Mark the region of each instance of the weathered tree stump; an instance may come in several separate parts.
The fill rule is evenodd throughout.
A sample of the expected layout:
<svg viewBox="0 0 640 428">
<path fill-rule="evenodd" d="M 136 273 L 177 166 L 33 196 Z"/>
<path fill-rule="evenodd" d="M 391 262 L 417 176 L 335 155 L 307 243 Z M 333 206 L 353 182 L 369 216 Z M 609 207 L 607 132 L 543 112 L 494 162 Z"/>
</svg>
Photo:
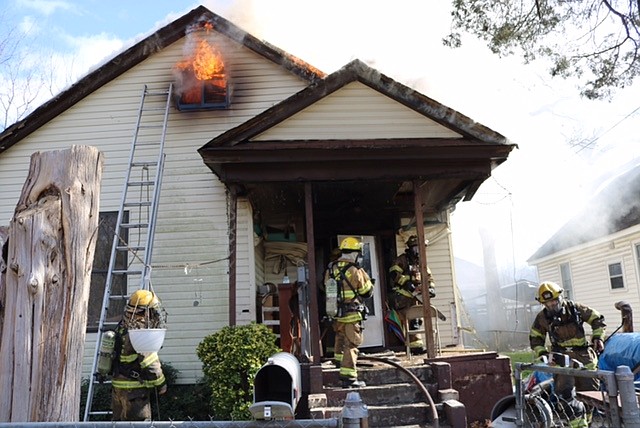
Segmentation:
<svg viewBox="0 0 640 428">
<path fill-rule="evenodd" d="M 0 421 L 8 422 L 77 421 L 79 417 L 82 360 L 84 349 L 91 272 L 98 227 L 100 184 L 102 174 L 103 158 L 96 148 L 85 146 L 73 146 L 67 150 L 34 153 L 31 158 L 30 170 L 9 228 L 7 269 L 0 279 L 0 311 L 2 331 L 0 350 Z"/>
</svg>

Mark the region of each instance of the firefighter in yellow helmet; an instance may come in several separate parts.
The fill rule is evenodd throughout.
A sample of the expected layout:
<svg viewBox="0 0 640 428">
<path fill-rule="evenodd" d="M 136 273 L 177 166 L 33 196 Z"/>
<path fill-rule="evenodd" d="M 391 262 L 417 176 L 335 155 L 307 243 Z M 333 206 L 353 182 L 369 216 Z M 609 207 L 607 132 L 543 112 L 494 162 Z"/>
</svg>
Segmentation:
<svg viewBox="0 0 640 428">
<path fill-rule="evenodd" d="M 155 294 L 147 290 L 139 290 L 132 294 L 126 306 L 124 314 L 116 329 L 116 339 L 112 386 L 112 408 L 114 421 L 150 421 L 152 417 L 150 400 L 152 391 L 156 389 L 160 395 L 165 394 L 167 387 L 160 361 L 157 353 L 137 353 L 132 346 L 128 333 L 129 329 L 150 328 L 160 328 L 164 322 L 164 316 L 161 312 L 160 302 Z"/>
<path fill-rule="evenodd" d="M 572 359 L 580 361 L 586 369 L 597 370 L 598 356 L 604 349 L 603 338 L 606 326 L 603 316 L 595 310 L 587 306 L 562 298 L 563 289 L 553 282 L 542 282 L 537 291 L 535 299 L 545 307 L 537 315 L 531 328 L 529 338 L 531 348 L 537 358 L 550 354 L 545 345 L 547 335 L 551 344 L 551 352 L 568 355 Z M 599 383 L 597 378 L 576 377 L 564 375 L 554 375 L 554 391 L 560 397 L 559 404 L 569 420 L 569 427 L 588 427 L 588 412 L 583 403 L 577 400 L 575 391 L 599 390 Z M 589 324 L 591 328 L 591 344 L 587 339 L 583 323 Z"/>
<path fill-rule="evenodd" d="M 392 306 L 398 313 L 402 325 L 404 325 L 405 317 L 405 312 L 409 307 L 422 304 L 422 283 L 420 270 L 419 253 L 419 243 L 416 235 L 411 235 L 406 242 L 406 251 L 397 258 L 389 270 L 391 278 L 392 289 L 392 293 L 390 297 L 390 302 Z M 425 352 L 425 346 L 420 336 L 416 335 L 410 335 L 410 349 L 413 354 L 421 354 Z M 435 297 L 435 284 L 429 268 L 427 265 L 427 281 L 429 292 L 431 298 Z M 422 319 L 410 320 L 412 330 L 417 328 L 422 324 Z M 429 245 L 427 240 L 424 245 Z"/>
<path fill-rule="evenodd" d="M 338 292 L 338 311 L 333 320 L 333 328 L 335 332 L 334 353 L 334 358 L 340 367 L 339 375 L 343 388 L 366 386 L 363 381 L 359 381 L 356 366 L 359 346 L 363 343 L 363 321 L 366 317 L 367 310 L 364 300 L 373 294 L 373 283 L 366 271 L 359 266 L 359 259 L 362 254 L 362 243 L 354 237 L 345 237 L 339 245 L 340 255 L 337 260 L 331 262 L 325 272 L 324 282 L 326 287 L 329 281 L 336 281 Z"/>
</svg>

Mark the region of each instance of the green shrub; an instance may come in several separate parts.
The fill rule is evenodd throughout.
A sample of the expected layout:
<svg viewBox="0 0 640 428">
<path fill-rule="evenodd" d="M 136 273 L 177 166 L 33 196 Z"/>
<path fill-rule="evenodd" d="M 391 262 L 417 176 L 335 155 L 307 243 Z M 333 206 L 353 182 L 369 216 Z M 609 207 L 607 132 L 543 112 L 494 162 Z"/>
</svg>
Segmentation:
<svg viewBox="0 0 640 428">
<path fill-rule="evenodd" d="M 211 406 L 214 420 L 249 420 L 251 416 L 248 409 L 253 400 L 253 389 L 255 376 L 260 368 L 266 363 L 269 357 L 281 350 L 276 345 L 277 336 L 266 325 L 252 323 L 248 325 L 224 327 L 219 331 L 204 338 L 197 348 L 197 355 L 202 362 L 205 378 L 211 391 Z"/>
</svg>

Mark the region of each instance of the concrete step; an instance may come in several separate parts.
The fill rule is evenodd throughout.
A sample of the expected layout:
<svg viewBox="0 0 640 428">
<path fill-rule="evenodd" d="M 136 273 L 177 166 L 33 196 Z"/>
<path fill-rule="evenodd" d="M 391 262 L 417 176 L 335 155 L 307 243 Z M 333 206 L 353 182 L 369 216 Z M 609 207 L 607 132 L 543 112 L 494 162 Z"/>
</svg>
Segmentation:
<svg viewBox="0 0 640 428">
<path fill-rule="evenodd" d="M 368 409 L 368 423 L 369 427 L 383 427 L 387 428 L 409 426 L 430 426 L 429 423 L 433 422 L 432 414 L 429 406 L 425 403 L 412 403 L 408 404 L 367 405 Z M 342 410 L 342 406 L 336 406 L 312 409 L 311 419 L 335 418 L 339 418 Z"/>
<path fill-rule="evenodd" d="M 426 398 L 420 388 L 413 383 L 393 383 L 395 384 L 377 385 L 368 386 L 357 389 L 363 402 L 369 405 L 380 405 L 404 403 L 413 403 L 425 401 Z M 331 407 L 336 406 L 342 406 L 348 393 L 354 389 L 336 388 L 325 388 L 324 392 L 326 396 L 326 406 Z"/>
<path fill-rule="evenodd" d="M 358 368 L 358 379 L 364 381 L 369 385 L 379 385 L 408 382 L 412 382 L 411 376 L 397 368 L 380 364 L 374 367 Z M 413 365 L 405 368 L 425 384 L 434 383 L 436 380 L 431 365 Z M 323 370 L 323 385 L 334 386 L 340 386 L 339 375 L 339 368 L 328 368 Z"/>
</svg>

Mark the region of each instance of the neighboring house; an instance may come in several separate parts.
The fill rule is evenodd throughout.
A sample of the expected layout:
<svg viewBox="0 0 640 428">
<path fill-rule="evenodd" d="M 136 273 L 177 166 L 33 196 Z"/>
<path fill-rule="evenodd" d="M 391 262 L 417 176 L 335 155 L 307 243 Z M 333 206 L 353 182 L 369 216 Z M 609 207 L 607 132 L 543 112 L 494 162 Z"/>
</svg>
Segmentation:
<svg viewBox="0 0 640 428">
<path fill-rule="evenodd" d="M 613 305 L 619 301 L 626 301 L 634 308 L 640 308 L 640 200 L 637 195 L 640 188 L 640 168 L 636 167 L 613 178 L 587 205 L 585 209 L 554 234 L 550 239 L 531 256 L 528 262 L 537 268 L 539 281 L 553 281 L 562 286 L 567 297 L 593 307 L 604 315 L 608 325 L 608 333 L 613 332 L 621 323 L 621 314 Z"/>
<path fill-rule="evenodd" d="M 312 363 L 320 361 L 322 303 L 317 284 L 340 235 L 362 236 L 367 244 L 367 263 L 378 285 L 366 331 L 367 347 L 390 347 L 394 339 L 383 325 L 388 268 L 417 224 L 425 224 L 424 233 L 429 240 L 428 261 L 439 290 L 433 302 L 449 319 L 440 325 L 440 342 L 447 347 L 463 347 L 459 327 L 459 300 L 456 292 L 449 215 L 458 201 L 469 200 L 514 147 L 502 135 L 355 60 L 329 76 L 255 37 L 200 6 L 120 54 L 0 134 L 0 223 L 9 223 L 29 168 L 29 157 L 34 152 L 68 148 L 72 144 L 96 146 L 105 158 L 100 206 L 102 222 L 89 310 L 99 307 L 103 293 L 96 289 L 108 258 L 109 224 L 118 209 L 142 88 L 166 89 L 170 83 L 176 84 L 176 107 L 170 111 L 166 142 L 166 158 L 153 256 L 152 284 L 168 313 L 168 332 L 160 357 L 178 369 L 180 383 L 194 383 L 201 375 L 201 364 L 194 351 L 204 337 L 228 325 L 245 324 L 261 318 L 258 295 L 263 283 L 282 283 L 286 273 L 292 283 L 297 281 L 298 266 L 307 268 L 309 279 L 305 309 L 311 320 L 305 337 Z M 199 82 L 203 91 L 193 99 L 180 86 L 184 73 L 175 70 L 195 55 L 193 49 L 204 41 L 225 63 L 217 82 Z M 95 346 L 95 310 L 88 324 L 84 371 L 88 377 Z M 137 283 L 129 281 L 128 292 L 134 291 Z"/>
</svg>

